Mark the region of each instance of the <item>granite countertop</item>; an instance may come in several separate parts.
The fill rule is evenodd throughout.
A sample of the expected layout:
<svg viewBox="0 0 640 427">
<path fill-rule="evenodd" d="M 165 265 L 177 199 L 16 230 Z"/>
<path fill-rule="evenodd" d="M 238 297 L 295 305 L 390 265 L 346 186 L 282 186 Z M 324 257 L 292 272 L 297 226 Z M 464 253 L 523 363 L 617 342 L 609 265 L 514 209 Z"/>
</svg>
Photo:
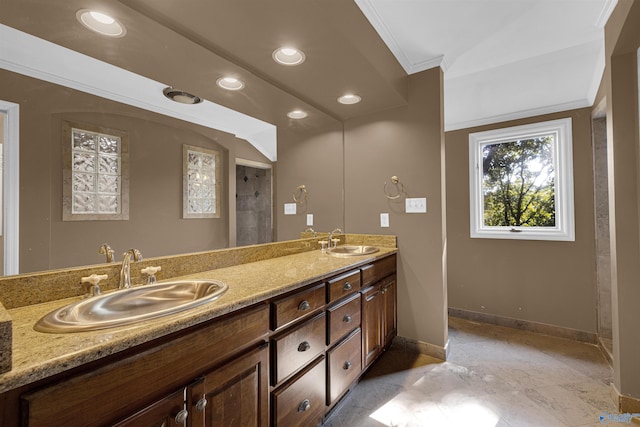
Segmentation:
<svg viewBox="0 0 640 427">
<path fill-rule="evenodd" d="M 19 387 L 166 335 L 265 300 L 397 252 L 397 249 L 380 247 L 380 251 L 370 255 L 340 258 L 327 255 L 317 250 L 178 277 L 170 280 L 191 279 L 213 279 L 225 282 L 229 287 L 228 291 L 217 301 L 179 313 L 126 326 L 96 331 L 58 334 L 36 332 L 33 327 L 36 321 L 47 313 L 64 305 L 80 300 L 80 298 L 71 298 L 7 310 L 13 321 L 13 370 L 0 375 L 0 393 Z"/>
</svg>

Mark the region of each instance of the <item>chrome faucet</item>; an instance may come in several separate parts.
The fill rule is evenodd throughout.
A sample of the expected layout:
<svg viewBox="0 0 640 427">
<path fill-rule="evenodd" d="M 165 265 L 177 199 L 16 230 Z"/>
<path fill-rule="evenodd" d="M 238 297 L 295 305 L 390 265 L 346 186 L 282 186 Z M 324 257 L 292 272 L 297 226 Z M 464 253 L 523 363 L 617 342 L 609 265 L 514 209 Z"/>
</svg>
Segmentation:
<svg viewBox="0 0 640 427">
<path fill-rule="evenodd" d="M 304 231 L 304 232 L 308 232 L 313 233 L 313 236 L 314 238 L 317 237 L 317 232 L 311 227 L 307 227 Z"/>
<path fill-rule="evenodd" d="M 131 249 L 123 254 L 123 261 L 120 276 L 119 289 L 126 289 L 131 287 L 131 281 L 130 264 L 132 255 L 134 261 L 138 261 L 142 260 L 142 256 L 140 252 L 136 249 Z"/>
<path fill-rule="evenodd" d="M 99 254 L 106 255 L 106 263 L 110 263 L 114 261 L 114 250 L 106 243 L 102 244 L 99 249 Z"/>
<path fill-rule="evenodd" d="M 335 229 L 329 233 L 328 239 L 328 243 L 330 250 L 333 246 L 335 248 L 337 245 L 337 243 L 334 244 L 332 241 L 333 235 L 337 233 L 342 234 L 344 234 L 342 230 L 339 228 L 337 228 Z"/>
</svg>

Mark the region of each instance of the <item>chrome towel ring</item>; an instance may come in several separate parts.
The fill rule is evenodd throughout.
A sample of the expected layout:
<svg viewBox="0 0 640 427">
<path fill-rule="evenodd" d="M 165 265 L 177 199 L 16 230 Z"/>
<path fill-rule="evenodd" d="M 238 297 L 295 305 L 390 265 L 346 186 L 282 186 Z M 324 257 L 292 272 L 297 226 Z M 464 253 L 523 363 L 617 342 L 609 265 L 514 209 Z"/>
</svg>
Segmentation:
<svg viewBox="0 0 640 427">
<path fill-rule="evenodd" d="M 383 189 L 386 198 L 392 200 L 398 199 L 404 192 L 404 187 L 397 176 L 391 176 L 391 182 L 395 188 L 398 194 L 391 194 L 388 188 L 388 183 L 385 181 Z M 390 189 L 393 191 L 393 188 Z"/>
</svg>

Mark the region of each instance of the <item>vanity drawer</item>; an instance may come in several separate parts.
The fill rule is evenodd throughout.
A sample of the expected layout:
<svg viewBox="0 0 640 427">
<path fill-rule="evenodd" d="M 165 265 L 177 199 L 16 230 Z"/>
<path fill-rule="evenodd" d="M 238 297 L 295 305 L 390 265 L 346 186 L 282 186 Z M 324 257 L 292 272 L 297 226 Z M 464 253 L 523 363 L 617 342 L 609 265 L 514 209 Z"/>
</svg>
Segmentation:
<svg viewBox="0 0 640 427">
<path fill-rule="evenodd" d="M 342 395 L 347 389 L 358 377 L 361 371 L 361 350 L 361 330 L 357 328 L 357 331 L 344 341 L 328 352 L 328 377 L 328 385 L 327 404 L 329 405 Z"/>
<path fill-rule="evenodd" d="M 336 342 L 353 330 L 361 325 L 361 296 L 358 292 L 357 294 L 347 299 L 339 304 L 332 307 L 327 310 L 328 316 L 328 325 L 327 344 L 330 345 Z"/>
<path fill-rule="evenodd" d="M 343 297 L 358 291 L 360 288 L 361 278 L 361 274 L 359 270 L 331 279 L 327 282 L 327 302 L 331 303 L 338 300 Z"/>
<path fill-rule="evenodd" d="M 322 307 L 325 302 L 325 291 L 324 284 L 320 284 L 312 288 L 301 291 L 272 303 L 273 322 L 272 329 L 276 330 Z"/>
<path fill-rule="evenodd" d="M 312 360 L 325 350 L 326 330 L 326 320 L 325 311 L 280 336 L 272 339 L 274 355 L 274 366 L 272 371 L 273 379 L 273 385 L 277 384 Z"/>
<path fill-rule="evenodd" d="M 325 409 L 326 389 L 325 372 L 326 372 L 324 356 L 314 366 L 301 376 L 290 383 L 272 393 L 274 426 L 279 427 L 302 426 L 312 426 L 319 425 L 322 421 Z"/>
<path fill-rule="evenodd" d="M 379 280 L 391 274 L 396 272 L 396 256 L 395 254 L 379 260 L 372 264 L 361 267 L 362 275 L 362 288 L 364 288 L 375 283 Z"/>
</svg>

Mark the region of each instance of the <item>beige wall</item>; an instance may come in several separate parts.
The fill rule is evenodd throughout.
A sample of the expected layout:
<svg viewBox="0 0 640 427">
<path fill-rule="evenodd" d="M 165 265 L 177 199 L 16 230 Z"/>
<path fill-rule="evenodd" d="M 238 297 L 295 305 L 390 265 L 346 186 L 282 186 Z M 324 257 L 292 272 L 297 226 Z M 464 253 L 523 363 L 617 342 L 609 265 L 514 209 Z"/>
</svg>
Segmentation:
<svg viewBox="0 0 640 427">
<path fill-rule="evenodd" d="M 518 319 L 522 319 L 596 333 L 596 310 L 593 184 L 590 107 L 572 111 L 446 133 L 447 202 L 448 206 L 447 225 L 449 256 L 448 282 L 450 307 Z M 469 221 L 469 133 L 561 118 L 572 117 L 575 208 L 575 242 L 487 239 L 470 239 Z"/>
<path fill-rule="evenodd" d="M 138 248 L 147 257 L 222 248 L 229 245 L 230 217 L 235 218 L 235 204 L 228 206 L 229 194 L 235 194 L 235 167 L 229 167 L 229 158 L 235 159 L 235 147 L 239 140 L 229 134 L 195 125 L 6 71 L 0 71 L 0 89 L 4 100 L 20 104 L 20 201 L 20 273 L 104 262 L 103 256 L 98 254 L 99 245 L 107 241 L 116 251 L 117 259 L 121 259 L 122 252 L 132 247 Z M 128 132 L 130 144 L 130 209 L 128 221 L 92 221 L 62 222 L 61 120 L 68 120 L 113 128 Z M 182 219 L 182 147 L 184 143 L 221 150 L 224 179 L 220 219 Z M 252 155 L 251 150 L 245 147 L 244 151 Z"/>
<path fill-rule="evenodd" d="M 316 131 L 301 129 L 278 129 L 278 159 L 276 171 L 276 189 L 275 217 L 277 224 L 277 240 L 281 241 L 299 238 L 300 234 L 306 227 L 306 214 L 314 214 L 314 229 L 318 232 L 329 232 L 338 227 L 344 229 L 344 211 L 343 190 L 344 176 L 343 131 L 342 124 L 336 121 L 335 124 L 324 130 Z M 299 185 L 305 185 L 307 190 L 307 204 L 297 204 L 297 215 L 284 215 L 284 203 L 294 203 L 293 194 Z"/>
<path fill-rule="evenodd" d="M 638 72 L 637 51 L 640 46 L 640 2 L 619 1 L 616 11 L 623 25 L 618 32 L 614 21 L 607 25 L 605 36 L 607 40 L 607 77 L 606 84 L 607 114 L 607 132 L 609 167 L 609 200 L 612 266 L 612 302 L 614 361 L 614 384 L 621 394 L 640 400 L 640 370 L 637 365 L 640 358 L 640 341 L 638 337 L 640 289 L 640 152 L 638 97 Z M 634 413 L 640 407 L 637 401 Z"/>
<path fill-rule="evenodd" d="M 277 198 L 276 208 L 278 240 L 297 238 L 305 226 L 306 213 L 314 213 L 314 230 L 326 232 L 338 227 L 349 233 L 389 234 L 398 236 L 399 335 L 443 348 L 447 340 L 444 225 L 442 185 L 443 181 L 442 152 L 442 74 L 439 68 L 410 76 L 408 80 L 410 97 L 407 106 L 352 119 L 331 128 L 318 132 L 278 129 Z M 405 186 L 408 197 L 428 197 L 428 214 L 404 214 L 404 198 L 392 203 L 383 195 L 383 184 L 396 174 Z M 303 183 L 308 188 L 308 203 L 294 216 L 283 215 L 283 204 L 292 202 L 292 192 Z M 378 215 L 383 212 L 390 213 L 390 228 L 381 228 Z"/>
<path fill-rule="evenodd" d="M 345 123 L 345 227 L 348 232 L 396 235 L 398 240 L 398 330 L 400 336 L 444 347 L 447 341 L 446 302 L 447 298 L 445 273 L 446 249 L 444 234 L 444 197 L 442 189 L 444 171 L 441 157 L 443 120 L 442 105 L 442 71 L 438 68 L 409 76 L 409 106 L 349 120 Z M 426 214 L 404 214 L 404 197 L 427 197 L 428 210 Z M 406 194 L 395 201 L 388 200 L 383 193 L 383 185 L 396 175 L 405 188 Z M 381 228 L 379 214 L 389 212 L 390 228 Z"/>
</svg>

